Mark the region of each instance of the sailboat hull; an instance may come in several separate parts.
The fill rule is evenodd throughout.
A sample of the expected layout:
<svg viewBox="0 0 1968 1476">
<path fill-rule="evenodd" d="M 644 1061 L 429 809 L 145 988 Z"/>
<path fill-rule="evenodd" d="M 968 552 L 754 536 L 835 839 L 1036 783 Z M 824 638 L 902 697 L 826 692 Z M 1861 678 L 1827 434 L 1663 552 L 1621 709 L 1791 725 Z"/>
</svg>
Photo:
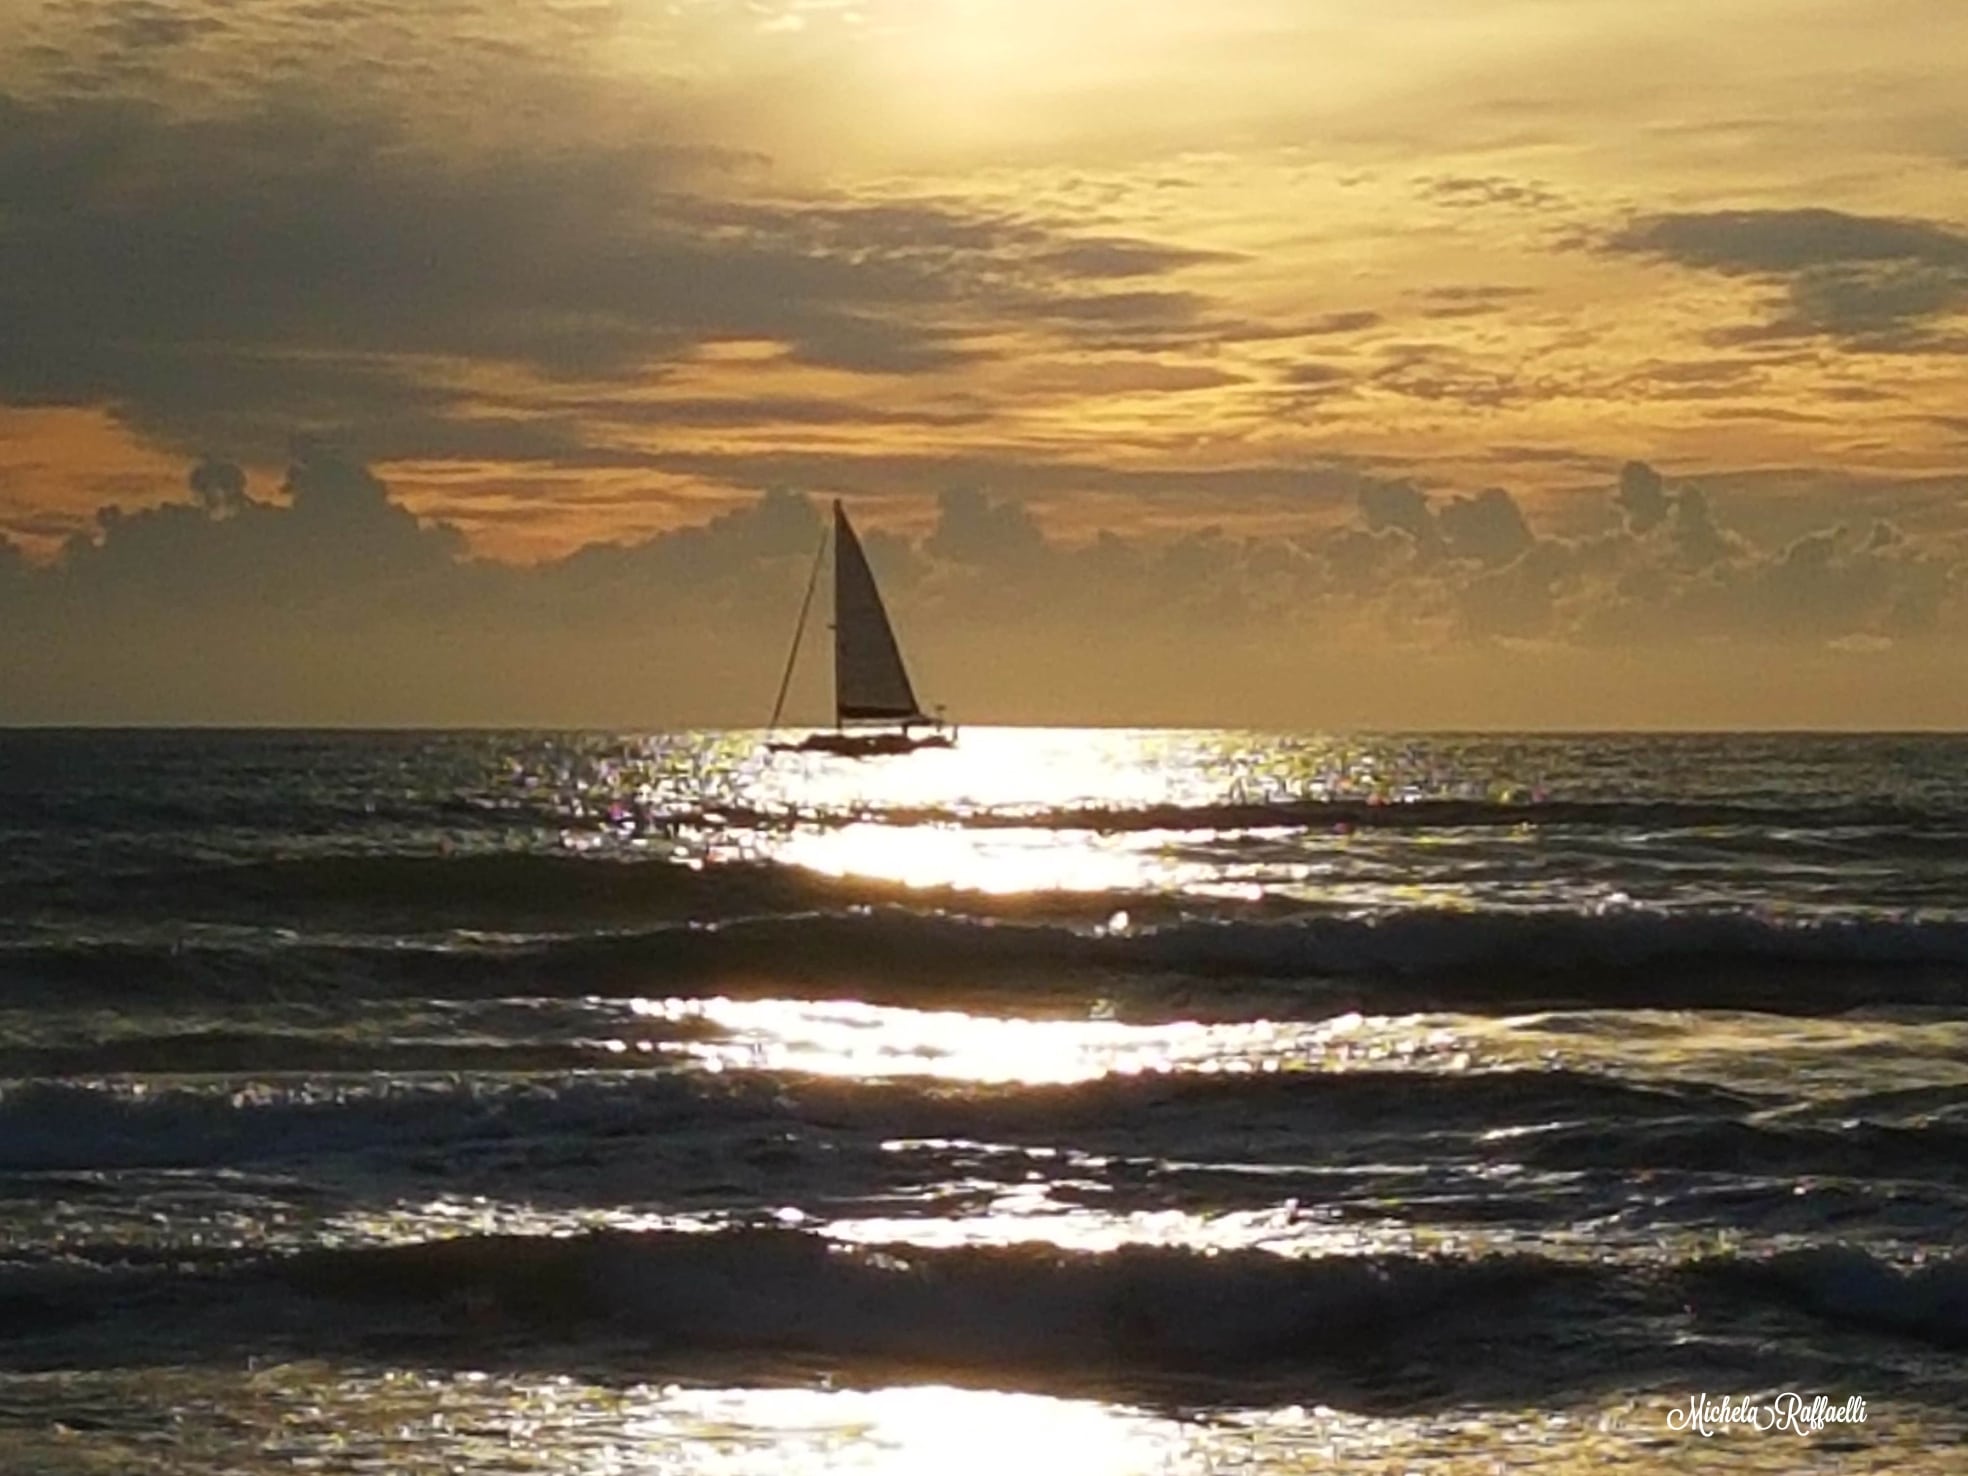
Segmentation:
<svg viewBox="0 0 1968 1476">
<path fill-rule="evenodd" d="M 947 733 L 932 733 L 920 737 L 904 733 L 857 734 L 842 732 L 822 732 L 813 734 L 797 743 L 769 743 L 768 750 L 775 752 L 823 753 L 841 757 L 868 758 L 900 755 L 927 749 L 948 749 L 954 747 L 954 737 Z"/>
</svg>

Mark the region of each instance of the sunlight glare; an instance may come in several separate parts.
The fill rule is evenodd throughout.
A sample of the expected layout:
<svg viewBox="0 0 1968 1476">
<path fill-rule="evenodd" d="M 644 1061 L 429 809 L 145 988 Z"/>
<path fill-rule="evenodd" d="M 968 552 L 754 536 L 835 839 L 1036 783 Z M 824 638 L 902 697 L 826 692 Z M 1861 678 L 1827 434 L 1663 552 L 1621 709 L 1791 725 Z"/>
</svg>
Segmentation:
<svg viewBox="0 0 1968 1476">
<path fill-rule="evenodd" d="M 1065 1084 L 1142 1073 L 1252 1074 L 1302 1070 L 1395 1069 L 1466 1069 L 1470 1061 L 1460 1035 L 1445 1016 L 1366 1017 L 1353 1013 L 1318 1022 L 1274 1022 L 1127 1024 L 1109 1020 L 1026 1019 L 874 1006 L 851 1000 L 636 999 L 629 1003 L 634 1016 L 654 1022 L 704 1021 L 722 1029 L 721 1039 L 663 1039 L 659 1048 L 709 1069 L 787 1071 L 860 1079 L 927 1076 L 978 1083 Z"/>
<path fill-rule="evenodd" d="M 1210 880 L 1210 869 L 1199 863 L 1182 863 L 1150 850 L 1162 837 L 1152 834 L 1115 839 L 1050 830 L 968 830 L 955 826 L 898 826 L 866 822 L 825 830 L 800 831 L 770 850 L 775 860 L 826 875 L 922 886 L 946 886 L 1000 896 L 1042 891 L 1093 893 L 1201 888 Z"/>
<path fill-rule="evenodd" d="M 867 1390 L 755 1389 L 665 1390 L 647 1417 L 636 1421 L 636 1433 L 646 1439 L 673 1439 L 696 1428 L 708 1436 L 740 1429 L 772 1434 L 776 1452 L 795 1442 L 818 1464 L 798 1463 L 802 1469 L 835 1469 L 839 1443 L 853 1446 L 853 1470 L 878 1476 L 994 1476 L 1013 1470 L 1071 1471 L 1078 1476 L 1132 1476 L 1188 1470 L 1189 1434 L 1178 1423 L 1119 1406 L 1032 1394 L 963 1389 L 940 1385 L 899 1386 Z"/>
</svg>

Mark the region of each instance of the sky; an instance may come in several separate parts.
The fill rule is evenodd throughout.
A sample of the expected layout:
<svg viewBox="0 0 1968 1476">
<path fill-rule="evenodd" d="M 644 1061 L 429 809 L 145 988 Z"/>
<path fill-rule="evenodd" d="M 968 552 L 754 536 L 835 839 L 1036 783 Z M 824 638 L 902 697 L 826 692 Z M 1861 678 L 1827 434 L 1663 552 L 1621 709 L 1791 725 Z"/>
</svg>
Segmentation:
<svg viewBox="0 0 1968 1476">
<path fill-rule="evenodd" d="M 1968 711 L 1968 7 L 1955 0 L 1127 0 L 419 0 L 0 0 L 0 722 L 679 725 L 762 722 L 828 501 L 840 497 L 865 533 L 922 694 L 973 720 L 1335 727 L 1964 727 Z M 822 714 L 824 663 L 806 662 L 794 711 Z"/>
</svg>

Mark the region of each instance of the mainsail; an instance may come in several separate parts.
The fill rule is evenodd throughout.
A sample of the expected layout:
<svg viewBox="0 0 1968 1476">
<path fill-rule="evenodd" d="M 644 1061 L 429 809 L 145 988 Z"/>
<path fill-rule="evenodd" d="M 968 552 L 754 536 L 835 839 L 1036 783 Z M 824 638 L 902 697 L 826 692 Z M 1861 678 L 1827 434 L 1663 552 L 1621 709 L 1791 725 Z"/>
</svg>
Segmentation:
<svg viewBox="0 0 1968 1476">
<path fill-rule="evenodd" d="M 835 501 L 835 673 L 837 721 L 886 721 L 907 723 L 924 720 L 865 555 L 839 501 Z"/>
</svg>

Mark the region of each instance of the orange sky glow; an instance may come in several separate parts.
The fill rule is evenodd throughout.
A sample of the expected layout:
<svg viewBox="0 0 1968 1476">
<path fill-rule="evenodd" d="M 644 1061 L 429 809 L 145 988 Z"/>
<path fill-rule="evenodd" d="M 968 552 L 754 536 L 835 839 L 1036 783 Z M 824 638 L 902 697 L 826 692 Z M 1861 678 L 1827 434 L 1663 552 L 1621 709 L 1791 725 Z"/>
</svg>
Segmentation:
<svg viewBox="0 0 1968 1476">
<path fill-rule="evenodd" d="M 18 0 L 0 10 L 0 602 L 33 637 L 0 656 L 0 718 L 360 720 L 317 629 L 299 658 L 273 635 L 229 655 L 239 686 L 65 677 L 149 597 L 168 613 L 149 656 L 168 668 L 220 628 L 281 627 L 290 581 L 253 582 L 277 556 L 333 561 L 364 635 L 425 642 L 372 715 L 392 720 L 719 721 L 745 710 L 713 673 L 751 665 L 798 580 L 796 513 L 767 530 L 766 494 L 848 499 L 913 641 L 954 663 L 995 634 L 1007 670 L 987 679 L 966 655 L 952 695 L 1009 715 L 1069 716 L 1086 692 L 1043 653 L 1085 639 L 1142 678 L 1092 702 L 1091 721 L 1241 713 L 1284 722 L 1961 724 L 1968 592 L 1968 10 L 1952 0 L 1574 0 L 1227 0 L 1209 7 L 1121 0 L 628 0 L 513 6 Z M 640 702 L 586 703 L 551 675 L 569 648 L 672 646 L 723 599 L 725 657 L 673 654 Z M 1279 701 L 1293 690 L 1370 680 L 1391 651 L 1425 678 L 1420 696 Z M 129 520 L 190 504 L 193 467 L 265 512 L 220 535 L 237 503 L 212 501 L 208 528 Z M 505 688 L 432 654 L 495 627 Z M 1219 672 L 1169 657 L 1162 629 L 1218 638 Z M 1594 685 L 1610 646 L 1644 648 L 1643 679 Z M 259 664 L 299 662 L 312 676 L 265 704 Z M 1564 702 L 1524 668 L 1581 673 Z M 152 560 L 170 564 L 199 596 L 167 597 Z M 1100 616 L 1134 609 L 1131 647 Z M 293 489 L 322 488 L 304 524 Z M 1018 589 L 1015 629 L 992 594 Z"/>
</svg>

